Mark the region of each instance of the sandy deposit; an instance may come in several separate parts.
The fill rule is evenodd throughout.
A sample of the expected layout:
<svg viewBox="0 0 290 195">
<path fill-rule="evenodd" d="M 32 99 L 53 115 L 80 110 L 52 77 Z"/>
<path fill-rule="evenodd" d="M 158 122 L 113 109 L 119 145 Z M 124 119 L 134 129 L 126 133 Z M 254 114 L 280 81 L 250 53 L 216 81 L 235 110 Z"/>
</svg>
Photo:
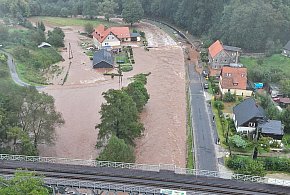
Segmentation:
<svg viewBox="0 0 290 195">
<path fill-rule="evenodd" d="M 128 84 L 128 78 L 136 74 L 144 72 L 152 72 L 148 79 L 147 87 L 150 94 L 150 99 L 141 115 L 141 119 L 145 127 L 144 136 L 136 141 L 136 149 L 137 163 L 163 164 L 174 164 L 184 167 L 186 158 L 186 112 L 184 66 L 182 50 L 171 38 L 158 28 L 152 28 L 147 25 L 141 24 L 137 27 L 143 28 L 147 35 L 152 35 L 151 41 L 155 41 L 160 48 L 152 49 L 148 52 L 141 48 L 133 48 L 135 61 L 134 70 L 128 73 L 124 73 L 123 86 Z M 83 53 L 84 50 L 79 46 L 81 37 L 77 32 L 79 28 L 64 28 L 66 36 L 65 40 L 67 46 L 70 42 L 74 57 L 71 61 L 71 65 L 68 76 L 67 81 L 64 85 L 60 85 L 64 79 L 65 73 L 69 66 L 68 54 L 64 52 L 63 54 L 65 61 L 58 64 L 64 69 L 62 74 L 52 80 L 54 84 L 44 90 L 54 97 L 57 110 L 61 112 L 66 123 L 62 127 L 57 129 L 57 139 L 54 145 L 50 146 L 40 146 L 40 151 L 42 156 L 50 156 L 74 158 L 91 159 L 96 157 L 98 153 L 94 147 L 96 143 L 98 133 L 95 129 L 95 125 L 100 122 L 100 106 L 104 100 L 101 94 L 111 88 L 119 89 L 118 78 L 105 77 L 101 72 L 96 71 L 91 68 L 91 63 L 87 56 Z M 154 34 L 159 35 L 154 37 Z M 158 36 L 164 34 L 164 36 Z"/>
</svg>

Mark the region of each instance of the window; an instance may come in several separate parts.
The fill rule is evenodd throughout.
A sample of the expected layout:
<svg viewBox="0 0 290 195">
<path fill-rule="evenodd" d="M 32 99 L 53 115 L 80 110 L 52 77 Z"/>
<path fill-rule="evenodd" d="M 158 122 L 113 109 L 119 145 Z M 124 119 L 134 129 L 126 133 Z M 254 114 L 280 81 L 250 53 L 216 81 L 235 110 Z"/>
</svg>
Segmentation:
<svg viewBox="0 0 290 195">
<path fill-rule="evenodd" d="M 255 123 L 253 122 L 249 122 L 249 127 L 255 127 Z"/>
<path fill-rule="evenodd" d="M 108 45 L 108 43 L 105 43 L 105 45 Z"/>
<path fill-rule="evenodd" d="M 226 73 L 226 76 L 229 77 L 231 76 L 231 73 Z"/>
<path fill-rule="evenodd" d="M 234 86 L 237 86 L 239 84 L 237 83 L 233 83 Z"/>
<path fill-rule="evenodd" d="M 114 40 L 114 37 L 112 37 L 112 40 Z"/>
<path fill-rule="evenodd" d="M 242 77 L 245 77 L 245 74 L 241 74 Z"/>
</svg>

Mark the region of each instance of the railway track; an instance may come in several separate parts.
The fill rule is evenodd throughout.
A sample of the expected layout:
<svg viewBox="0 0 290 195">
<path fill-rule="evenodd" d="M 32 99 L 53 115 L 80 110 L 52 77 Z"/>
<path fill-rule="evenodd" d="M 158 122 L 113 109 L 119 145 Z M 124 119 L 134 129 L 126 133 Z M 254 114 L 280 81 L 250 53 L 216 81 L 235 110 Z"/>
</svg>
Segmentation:
<svg viewBox="0 0 290 195">
<path fill-rule="evenodd" d="M 290 188 L 265 184 L 249 183 L 223 179 L 198 176 L 176 174 L 170 171 L 165 171 L 155 172 L 136 170 L 122 169 L 98 167 L 81 166 L 73 165 L 67 165 L 43 163 L 22 162 L 14 161 L 0 161 L 0 173 L 5 174 L 13 174 L 17 168 L 20 168 L 38 172 L 46 177 L 77 180 L 87 181 L 104 182 L 129 185 L 148 186 L 158 188 L 173 189 L 177 190 L 205 192 L 214 194 L 257 195 L 265 195 L 269 194 L 282 195 L 290 194 Z"/>
</svg>

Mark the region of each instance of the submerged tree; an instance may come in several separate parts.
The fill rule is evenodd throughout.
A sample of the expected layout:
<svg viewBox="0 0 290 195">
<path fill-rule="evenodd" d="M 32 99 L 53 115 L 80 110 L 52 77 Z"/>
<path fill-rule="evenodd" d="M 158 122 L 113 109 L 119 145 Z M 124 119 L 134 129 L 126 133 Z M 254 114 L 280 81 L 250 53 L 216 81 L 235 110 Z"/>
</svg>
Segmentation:
<svg viewBox="0 0 290 195">
<path fill-rule="evenodd" d="M 97 159 L 98 160 L 108 161 L 119 162 L 134 162 L 135 160 L 134 149 L 131 145 L 127 145 L 124 140 L 117 138 L 114 134 L 110 139 L 108 143 Z"/>
<path fill-rule="evenodd" d="M 102 147 L 104 142 L 109 141 L 110 137 L 114 135 L 120 139 L 124 139 L 125 142 L 129 144 L 134 144 L 134 138 L 140 136 L 144 128 L 142 124 L 138 120 L 138 113 L 136 105 L 132 99 L 127 93 L 122 90 L 111 90 L 103 93 L 106 103 L 102 104 L 100 113 L 101 115 L 101 123 L 96 126 L 97 129 L 99 129 L 98 140 L 97 147 Z"/>
</svg>

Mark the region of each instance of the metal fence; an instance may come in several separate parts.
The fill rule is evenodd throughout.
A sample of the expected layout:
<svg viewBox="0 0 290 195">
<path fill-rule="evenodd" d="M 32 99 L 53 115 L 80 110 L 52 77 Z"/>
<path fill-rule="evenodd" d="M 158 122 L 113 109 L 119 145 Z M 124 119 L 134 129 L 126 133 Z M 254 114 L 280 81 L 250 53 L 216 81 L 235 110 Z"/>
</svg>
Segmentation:
<svg viewBox="0 0 290 195">
<path fill-rule="evenodd" d="M 52 187 L 65 187 L 83 189 L 88 189 L 105 191 L 120 192 L 125 192 L 130 194 L 134 193 L 141 194 L 160 194 L 160 188 L 157 188 L 142 186 L 133 185 L 119 184 L 100 182 L 94 182 L 78 180 L 57 179 L 53 178 L 43 178 L 45 184 Z M 197 191 L 190 191 L 185 193 L 188 195 L 192 195 L 196 194 L 203 195 L 208 195 L 213 193 L 209 193 Z M 3 179 L 8 180 L 12 179 L 15 176 L 7 175 L 0 175 Z"/>
<path fill-rule="evenodd" d="M 273 178 L 255 176 L 249 175 L 235 174 L 231 172 L 220 172 L 204 170 L 181 168 L 171 164 L 148 165 L 146 164 L 125 163 L 119 162 L 99 161 L 93 160 L 71 159 L 65 158 L 45 157 L 35 156 L 13 155 L 6 154 L 0 154 L 0 160 L 22 161 L 29 162 L 50 163 L 57 164 L 78 165 L 98 167 L 108 167 L 126 169 L 134 169 L 146 171 L 151 171 L 158 172 L 161 170 L 167 170 L 174 171 L 176 174 L 193 175 L 211 177 L 215 177 L 219 178 L 235 180 L 251 182 L 263 183 L 270 184 L 286 186 L 290 186 L 290 180 L 275 179 Z"/>
</svg>

